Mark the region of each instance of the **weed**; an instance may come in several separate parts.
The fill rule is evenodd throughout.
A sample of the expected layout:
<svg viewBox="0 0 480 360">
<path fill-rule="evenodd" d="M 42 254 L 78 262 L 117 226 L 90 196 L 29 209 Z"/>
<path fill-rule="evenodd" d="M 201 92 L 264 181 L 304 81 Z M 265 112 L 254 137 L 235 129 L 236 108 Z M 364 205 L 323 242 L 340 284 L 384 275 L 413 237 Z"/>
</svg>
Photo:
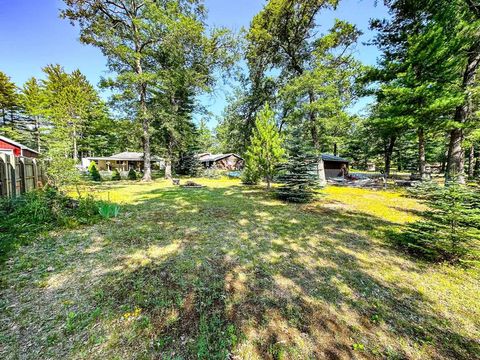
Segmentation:
<svg viewBox="0 0 480 360">
<path fill-rule="evenodd" d="M 73 199 L 57 189 L 53 187 L 47 187 L 40 190 L 36 190 L 25 194 L 19 197 L 10 199 L 0 199 L 0 261 L 5 259 L 9 252 L 19 246 L 28 242 L 35 240 L 38 235 L 45 231 L 60 227 L 74 227 L 80 224 L 92 224 L 99 218 L 97 207 L 97 203 L 92 196 L 88 195 L 77 200 Z"/>
<path fill-rule="evenodd" d="M 100 215 L 104 218 L 108 219 L 109 218 L 115 218 L 119 215 L 120 208 L 119 206 L 115 204 L 102 202 L 98 207 L 98 211 Z"/>
<path fill-rule="evenodd" d="M 365 350 L 365 346 L 361 343 L 355 343 L 352 345 L 352 349 L 355 351 L 361 351 Z"/>
</svg>

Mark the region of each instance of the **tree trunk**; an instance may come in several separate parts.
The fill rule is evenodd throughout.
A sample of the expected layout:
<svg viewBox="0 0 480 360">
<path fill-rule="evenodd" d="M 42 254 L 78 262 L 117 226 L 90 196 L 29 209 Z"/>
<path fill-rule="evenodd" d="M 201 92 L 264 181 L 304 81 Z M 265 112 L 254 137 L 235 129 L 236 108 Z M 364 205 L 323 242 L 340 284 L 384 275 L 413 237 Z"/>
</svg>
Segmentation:
<svg viewBox="0 0 480 360">
<path fill-rule="evenodd" d="M 402 150 L 400 147 L 397 152 L 397 169 L 398 171 L 402 171 L 403 167 Z M 392 152 L 392 156 L 393 158 L 393 154 Z"/>
<path fill-rule="evenodd" d="M 172 172 L 171 161 L 170 159 L 166 159 L 165 162 L 165 179 L 171 179 L 172 177 Z"/>
<path fill-rule="evenodd" d="M 41 151 L 41 147 L 40 130 L 39 119 L 37 115 L 35 118 L 35 132 L 36 140 L 37 150 L 40 154 Z"/>
<path fill-rule="evenodd" d="M 77 163 L 78 159 L 78 155 L 77 142 L 77 137 L 76 128 L 74 124 L 73 127 L 73 158 Z"/>
<path fill-rule="evenodd" d="M 385 155 L 384 153 L 385 159 L 385 176 L 387 179 L 390 175 L 391 165 L 392 156 L 394 147 L 395 146 L 396 138 L 397 137 L 393 136 L 389 138 L 388 144 L 385 145 Z"/>
<path fill-rule="evenodd" d="M 464 171 L 464 151 L 462 147 L 463 137 L 463 129 L 455 129 L 450 132 L 450 141 L 446 169 L 446 182 L 454 180 L 461 184 L 465 184 Z"/>
<path fill-rule="evenodd" d="M 422 180 L 427 179 L 427 175 L 425 170 L 426 166 L 425 145 L 425 141 L 424 130 L 421 126 L 417 131 L 418 137 L 418 168 L 420 177 Z"/>
<path fill-rule="evenodd" d="M 142 127 L 143 132 L 142 137 L 144 156 L 144 172 L 143 176 L 142 181 L 148 182 L 152 180 L 151 175 L 151 155 L 150 148 L 149 119 L 147 111 L 146 98 L 147 88 L 145 83 L 139 84 L 139 96 L 140 116 Z M 138 75 L 142 75 L 143 71 L 140 63 L 140 59 L 136 59 L 136 70 Z"/>
<path fill-rule="evenodd" d="M 446 158 L 445 158 L 443 159 L 442 159 L 440 172 L 443 174 L 445 174 L 446 170 Z"/>
<path fill-rule="evenodd" d="M 323 187 L 327 184 L 323 161 L 320 147 L 320 143 L 315 113 L 312 109 L 309 114 L 310 125 L 310 129 L 312 138 L 312 142 L 317 154 L 319 158 L 317 168 L 318 178 L 319 182 L 319 186 Z M 313 91 L 309 91 L 309 100 L 311 105 L 315 100 L 315 96 Z"/>
<path fill-rule="evenodd" d="M 266 178 L 267 185 L 267 189 L 270 189 L 271 187 L 271 180 L 269 175 L 267 175 Z"/>
<path fill-rule="evenodd" d="M 173 148 L 174 148 L 173 144 L 173 140 L 171 136 L 169 136 L 168 139 L 167 154 L 167 158 L 165 162 L 165 179 L 172 179 L 172 159 L 174 159 L 173 152 Z"/>
<path fill-rule="evenodd" d="M 338 155 L 337 144 L 338 143 L 334 143 L 334 156 L 337 156 Z"/>
<path fill-rule="evenodd" d="M 314 110 L 310 110 L 309 115 L 310 124 L 310 128 L 312 139 L 313 146 L 314 146 L 318 153 L 320 150 L 320 144 L 318 130 L 316 122 L 316 118 Z M 309 94 L 309 100 L 310 104 L 314 103 L 315 101 L 315 97 L 314 93 L 310 89 Z"/>
<path fill-rule="evenodd" d="M 476 151 L 475 162 L 473 174 L 474 177 L 479 177 L 480 175 L 480 150 L 478 150 Z"/>
<path fill-rule="evenodd" d="M 142 180 L 147 182 L 152 180 L 151 175 L 151 162 L 150 143 L 149 126 L 149 122 L 146 116 L 146 109 L 141 111 L 144 115 L 144 119 L 142 121 L 143 136 L 142 136 L 144 155 L 144 174 Z M 146 107 L 145 104 L 142 106 Z"/>
<path fill-rule="evenodd" d="M 461 184 L 465 184 L 464 167 L 465 155 L 462 146 L 464 136 L 463 129 L 463 124 L 467 121 L 471 114 L 471 98 L 472 96 L 470 88 L 475 83 L 475 75 L 480 63 L 480 44 L 474 44 L 469 50 L 469 56 L 463 78 L 462 89 L 466 92 L 464 103 L 456 109 L 454 120 L 457 125 L 458 126 L 450 131 L 450 139 L 446 173 L 446 182 L 452 181 L 454 179 Z"/>
<path fill-rule="evenodd" d="M 474 165 L 475 151 L 473 143 L 470 147 L 469 152 L 469 161 L 468 172 L 468 176 L 471 180 L 473 178 L 474 174 Z"/>
<path fill-rule="evenodd" d="M 446 172 L 449 150 L 448 145 L 445 151 L 443 157 L 442 155 L 441 169 L 441 173 L 446 176 Z"/>
</svg>

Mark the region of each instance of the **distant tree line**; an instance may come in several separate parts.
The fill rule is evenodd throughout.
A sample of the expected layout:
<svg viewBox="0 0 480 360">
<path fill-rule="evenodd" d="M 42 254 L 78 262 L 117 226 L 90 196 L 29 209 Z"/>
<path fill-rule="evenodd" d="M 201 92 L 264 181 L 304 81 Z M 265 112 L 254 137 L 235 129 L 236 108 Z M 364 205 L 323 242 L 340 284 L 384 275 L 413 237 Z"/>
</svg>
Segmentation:
<svg viewBox="0 0 480 360">
<path fill-rule="evenodd" d="M 206 10 L 201 1 L 195 0 L 163 0 L 159 1 L 147 0 L 128 1 L 86 0 L 64 0 L 66 8 L 61 15 L 80 26 L 80 41 L 98 47 L 107 58 L 111 77 L 104 80 L 102 85 L 111 89 L 115 94 L 112 99 L 119 109 L 134 118 L 139 129 L 144 155 L 144 169 L 143 180 L 147 181 L 151 179 L 151 171 L 150 166 L 152 149 L 161 149 L 166 159 L 166 177 L 171 176 L 171 165 L 175 160 L 176 154 L 192 146 L 191 142 L 196 138 L 195 129 L 192 123 L 192 114 L 198 107 L 196 99 L 199 94 L 212 91 L 217 79 L 214 72 L 219 71 L 227 74 L 237 59 L 236 47 L 237 43 L 236 38 L 226 28 L 209 28 L 206 24 Z"/>
<path fill-rule="evenodd" d="M 376 66 L 366 67 L 355 58 L 355 48 L 362 34 L 355 25 L 336 19 L 330 29 L 318 32 L 320 13 L 337 8 L 338 0 L 269 0 L 253 20 L 242 38 L 225 29 L 206 25 L 206 9 L 201 0 L 138 0 L 134 1 L 64 0 L 66 6 L 61 15 L 80 27 L 80 41 L 99 48 L 107 58 L 110 77 L 101 80 L 100 87 L 112 90 L 112 95 L 108 103 L 102 100 L 95 89 L 78 70 L 68 74 L 58 65 L 45 66 L 43 79 L 31 79 L 19 89 L 2 73 L 0 77 L 0 131 L 31 146 L 75 161 L 85 154 L 110 154 L 118 150 L 142 150 L 145 158 L 143 180 L 150 180 L 151 153 L 166 158 L 166 177 L 170 176 L 174 167 L 184 172 L 194 153 L 206 151 L 233 152 L 252 158 L 258 116 L 267 102 L 273 115 L 271 121 L 283 140 L 290 140 L 295 133 L 318 157 L 323 151 L 351 158 L 355 167 L 364 168 L 373 161 L 388 177 L 392 170 L 416 172 L 423 178 L 427 177 L 427 164 L 439 164 L 447 179 L 464 183 L 467 177 L 478 177 L 480 172 L 479 88 L 477 75 L 480 62 L 480 8 L 476 0 L 384 0 L 390 12 L 389 19 L 371 19 L 371 29 L 377 33 L 371 45 L 380 49 L 382 55 Z M 221 78 L 227 79 L 239 74 L 234 69 L 243 69 L 236 78 L 238 86 L 230 96 L 222 118 L 213 132 L 207 127 L 208 113 L 199 103 L 199 95 L 212 92 Z M 353 114 L 352 109 L 358 99 L 369 95 L 375 99 L 366 116 Z M 246 67 L 236 67 L 241 53 Z M 200 115 L 204 119 L 198 124 L 193 120 Z"/>
<path fill-rule="evenodd" d="M 253 19 L 245 40 L 245 58 L 249 71 L 240 78 L 240 85 L 232 96 L 216 132 L 223 149 L 244 154 L 250 145 L 257 115 L 267 100 L 275 111 L 277 128 L 281 133 L 289 134 L 299 127 L 305 140 L 310 142 L 318 152 L 326 152 L 351 158 L 355 167 L 366 168 L 368 163 L 373 162 L 389 177 L 392 170 L 416 172 L 423 178 L 427 178 L 426 164 L 439 164 L 447 179 L 464 183 L 466 175 L 471 178 L 480 176 L 480 138 L 478 111 L 479 96 L 477 74 L 480 61 L 480 6 L 475 0 L 385 0 L 391 18 L 371 20 L 371 29 L 377 32 L 371 45 L 378 46 L 382 55 L 376 67 L 365 67 L 355 59 L 353 51 L 361 33 L 352 24 L 339 20 L 324 35 L 316 32 L 318 15 L 322 10 L 335 8 L 338 2 L 325 0 L 303 1 L 270 0 Z M 358 98 L 372 95 L 375 100 L 368 110 L 368 116 L 352 115 L 350 109 Z"/>
</svg>

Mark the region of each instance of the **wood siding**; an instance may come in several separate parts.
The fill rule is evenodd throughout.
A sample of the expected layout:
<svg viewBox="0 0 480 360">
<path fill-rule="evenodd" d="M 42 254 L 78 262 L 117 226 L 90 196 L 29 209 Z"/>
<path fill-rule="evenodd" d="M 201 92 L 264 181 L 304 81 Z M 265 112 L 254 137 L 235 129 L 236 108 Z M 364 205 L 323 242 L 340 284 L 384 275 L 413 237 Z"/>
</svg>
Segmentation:
<svg viewBox="0 0 480 360">
<path fill-rule="evenodd" d="M 222 170 L 239 170 L 243 169 L 244 165 L 244 160 L 234 155 L 230 155 L 230 156 L 217 160 L 214 162 L 209 162 L 205 163 L 207 168 L 214 168 Z"/>
<path fill-rule="evenodd" d="M 38 154 L 27 149 L 23 149 L 22 151 L 22 155 L 25 157 L 33 158 L 37 158 L 38 156 Z"/>
</svg>

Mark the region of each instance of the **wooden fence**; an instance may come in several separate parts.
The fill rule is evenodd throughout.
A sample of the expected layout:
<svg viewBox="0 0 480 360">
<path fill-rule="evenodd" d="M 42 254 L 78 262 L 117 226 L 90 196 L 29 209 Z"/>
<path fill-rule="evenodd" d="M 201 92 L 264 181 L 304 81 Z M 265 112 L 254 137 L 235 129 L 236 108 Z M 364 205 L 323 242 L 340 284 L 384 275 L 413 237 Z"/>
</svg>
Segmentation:
<svg viewBox="0 0 480 360">
<path fill-rule="evenodd" d="M 30 191 L 36 188 L 41 187 L 44 182 L 44 174 L 43 169 L 35 159 L 23 157 L 15 157 L 12 155 L 0 153 L 0 196 L 14 197 Z"/>
</svg>

